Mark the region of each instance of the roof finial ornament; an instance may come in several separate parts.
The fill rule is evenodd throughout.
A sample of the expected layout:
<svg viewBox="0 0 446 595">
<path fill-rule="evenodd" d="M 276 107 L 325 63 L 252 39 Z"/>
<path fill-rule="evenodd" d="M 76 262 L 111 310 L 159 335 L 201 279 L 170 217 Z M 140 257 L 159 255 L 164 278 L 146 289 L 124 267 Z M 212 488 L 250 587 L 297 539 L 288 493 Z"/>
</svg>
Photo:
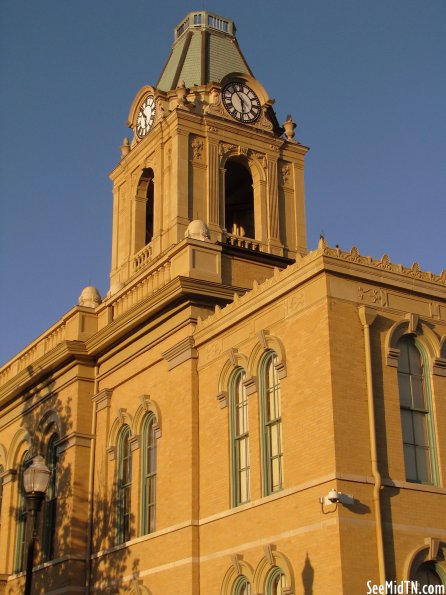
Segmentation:
<svg viewBox="0 0 446 595">
<path fill-rule="evenodd" d="M 291 140 L 294 138 L 295 134 L 296 122 L 295 124 L 291 116 L 292 115 L 288 114 L 286 120 L 283 124 L 283 126 L 287 140 Z"/>
<path fill-rule="evenodd" d="M 177 98 L 178 102 L 178 105 L 184 105 L 188 102 L 186 97 L 189 91 L 186 87 L 185 82 L 184 80 L 181 80 L 178 85 L 176 89 Z"/>
<path fill-rule="evenodd" d="M 130 151 L 130 147 L 129 140 L 126 136 L 126 138 L 124 138 L 123 143 L 120 148 L 121 152 L 121 158 L 125 157 Z"/>
</svg>

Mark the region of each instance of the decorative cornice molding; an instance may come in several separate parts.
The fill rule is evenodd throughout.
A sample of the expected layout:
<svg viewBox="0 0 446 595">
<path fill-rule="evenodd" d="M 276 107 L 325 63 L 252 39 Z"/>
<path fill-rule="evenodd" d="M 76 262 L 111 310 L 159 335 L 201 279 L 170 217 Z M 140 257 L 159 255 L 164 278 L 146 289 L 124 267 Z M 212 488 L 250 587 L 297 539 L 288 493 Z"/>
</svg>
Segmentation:
<svg viewBox="0 0 446 595">
<path fill-rule="evenodd" d="M 295 263 L 282 270 L 275 269 L 274 275 L 261 283 L 254 281 L 252 290 L 247 292 L 236 301 L 230 303 L 222 308 L 216 308 L 215 314 L 204 319 L 198 319 L 196 331 L 204 329 L 242 305 L 249 302 L 265 292 L 271 287 L 312 263 L 323 257 L 328 257 L 333 261 L 354 263 L 370 270 L 393 273 L 406 280 L 419 280 L 433 285 L 435 289 L 446 289 L 446 269 L 439 275 L 421 271 L 417 262 L 410 269 L 400 264 L 393 264 L 386 253 L 380 260 L 367 256 L 361 256 L 358 249 L 354 247 L 349 251 L 343 251 L 337 246 L 333 248 L 329 247 L 322 236 L 316 249 L 303 256 L 297 254 Z M 371 296 L 365 301 L 371 301 L 378 304 L 387 305 L 387 299 L 385 294 L 380 295 L 372 292 L 361 285 L 358 289 L 358 299 L 364 300 L 365 296 Z"/>
</svg>

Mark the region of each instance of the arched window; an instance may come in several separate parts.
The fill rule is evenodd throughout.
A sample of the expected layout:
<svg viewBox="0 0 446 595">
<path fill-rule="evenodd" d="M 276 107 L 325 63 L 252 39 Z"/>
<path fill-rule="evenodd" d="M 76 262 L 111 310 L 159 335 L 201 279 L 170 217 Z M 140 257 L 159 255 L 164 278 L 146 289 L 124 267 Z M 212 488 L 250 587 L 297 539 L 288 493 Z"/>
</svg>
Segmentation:
<svg viewBox="0 0 446 595">
<path fill-rule="evenodd" d="M 265 595 L 283 595 L 286 585 L 286 581 L 285 576 L 283 572 L 280 568 L 276 567 L 271 570 L 268 576 L 266 587 Z"/>
<path fill-rule="evenodd" d="M 407 481 L 422 483 L 435 483 L 436 475 L 434 461 L 435 455 L 433 447 L 434 441 L 434 433 L 431 412 L 431 401 L 429 381 L 427 356 L 424 350 L 412 336 L 403 336 L 398 343 L 400 353 L 398 361 L 398 380 L 405 466 Z"/>
<path fill-rule="evenodd" d="M 244 162 L 235 159 L 231 159 L 226 162 L 225 187 L 225 228 L 231 234 L 255 239 L 254 208 L 253 180 L 249 168 Z"/>
<path fill-rule="evenodd" d="M 280 383 L 276 369 L 277 357 L 273 351 L 269 351 L 263 359 L 260 366 L 260 388 L 262 439 L 264 490 L 264 494 L 267 495 L 278 491 L 283 488 L 283 466 L 282 433 L 281 404 Z"/>
<path fill-rule="evenodd" d="M 51 560 L 54 556 L 54 547 L 56 536 L 57 493 L 58 454 L 56 443 L 59 439 L 58 434 L 53 434 L 48 443 L 46 458 L 46 463 L 51 473 L 49 482 L 46 494 L 46 498 L 43 513 L 42 544 L 42 552 L 43 560 Z"/>
<path fill-rule="evenodd" d="M 130 539 L 131 519 L 131 492 L 132 470 L 132 457 L 130 441 L 131 433 L 128 425 L 124 425 L 120 433 L 118 441 L 118 471 L 117 494 L 117 542 L 122 543 Z"/>
<path fill-rule="evenodd" d="M 245 378 L 245 373 L 243 369 L 239 368 L 234 373 L 230 382 L 230 421 L 232 464 L 232 481 L 233 505 L 236 506 L 249 501 L 250 497 L 250 471 L 249 448 L 248 405 L 248 399 L 243 381 Z"/>
<path fill-rule="evenodd" d="M 413 575 L 412 580 L 417 582 L 418 592 L 422 592 L 422 589 L 422 587 L 434 585 L 433 586 L 439 585 L 444 586 L 444 583 L 439 575 L 436 570 L 435 563 L 425 562 L 419 566 Z M 425 590 L 424 592 L 434 592 L 434 590 Z"/>
<path fill-rule="evenodd" d="M 157 447 L 156 424 L 156 418 L 153 414 L 149 414 L 144 420 L 142 434 L 142 482 L 142 534 L 147 534 L 155 531 L 156 509 L 156 484 L 157 462 Z"/>
<path fill-rule="evenodd" d="M 242 575 L 240 576 L 239 576 L 234 584 L 233 593 L 233 595 L 251 595 L 251 587 L 250 583 L 246 577 Z"/>
<path fill-rule="evenodd" d="M 26 544 L 25 540 L 26 532 L 26 518 L 27 516 L 26 505 L 23 476 L 24 471 L 29 467 L 32 461 L 30 451 L 26 451 L 23 456 L 18 471 L 18 496 L 16 512 L 16 536 L 15 553 L 14 572 L 20 572 L 24 570 L 25 564 L 25 550 Z"/>
<path fill-rule="evenodd" d="M 135 242 L 135 251 L 139 250 L 152 241 L 154 233 L 154 171 L 150 168 L 145 168 L 139 180 L 137 191 L 136 221 L 135 222 L 136 233 Z"/>
</svg>

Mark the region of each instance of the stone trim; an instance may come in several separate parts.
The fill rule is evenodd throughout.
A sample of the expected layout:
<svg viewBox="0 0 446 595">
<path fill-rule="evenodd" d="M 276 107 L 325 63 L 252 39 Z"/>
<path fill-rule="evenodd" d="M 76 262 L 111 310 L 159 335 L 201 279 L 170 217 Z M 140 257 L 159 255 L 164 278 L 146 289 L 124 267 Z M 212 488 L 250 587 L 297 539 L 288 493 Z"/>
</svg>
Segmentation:
<svg viewBox="0 0 446 595">
<path fill-rule="evenodd" d="M 13 469 L 7 469 L 0 473 L 0 478 L 2 481 L 3 486 L 13 481 L 15 481 L 17 474 L 17 469 L 11 468 Z"/>
<path fill-rule="evenodd" d="M 223 392 L 218 393 L 216 397 L 219 403 L 220 408 L 223 409 L 228 406 L 228 393 L 225 391 L 221 391 Z"/>
<path fill-rule="evenodd" d="M 168 362 L 168 369 L 169 371 L 181 364 L 190 359 L 198 359 L 198 353 L 195 347 L 194 339 L 191 337 L 187 337 L 173 347 L 162 353 L 162 357 Z"/>
<path fill-rule="evenodd" d="M 416 262 L 410 269 L 400 264 L 393 264 L 390 260 L 388 255 L 384 255 L 380 260 L 367 256 L 360 255 L 358 248 L 354 246 L 350 251 L 343 251 L 339 247 L 330 248 L 323 237 L 319 241 L 318 247 L 304 256 L 296 255 L 296 262 L 281 271 L 275 271 L 274 275 L 260 284 L 254 284 L 252 290 L 245 293 L 235 302 L 230 303 L 212 315 L 203 320 L 199 319 L 197 326 L 197 331 L 207 328 L 221 318 L 227 315 L 242 304 L 258 298 L 259 294 L 263 293 L 280 281 L 293 275 L 299 270 L 323 257 L 329 257 L 331 261 L 349 262 L 362 267 L 366 270 L 371 270 L 393 274 L 411 281 L 416 280 L 433 284 L 435 288 L 446 289 L 446 268 L 438 275 L 428 272 L 422 272 Z"/>
<path fill-rule="evenodd" d="M 114 446 L 109 446 L 106 450 L 108 456 L 108 460 L 112 461 L 116 459 L 116 447 Z"/>
<path fill-rule="evenodd" d="M 73 432 L 63 437 L 57 444 L 57 449 L 59 454 L 73 447 L 82 447 L 89 448 L 94 435 L 77 432 Z"/>
<path fill-rule="evenodd" d="M 132 453 L 136 450 L 140 449 L 141 445 L 141 439 L 140 435 L 132 435 L 130 439 L 129 438 L 130 448 Z"/>
<path fill-rule="evenodd" d="M 111 398 L 113 393 L 113 389 L 109 389 L 105 388 L 92 397 L 92 401 L 96 404 L 96 411 L 98 412 L 106 408 L 110 407 Z"/>
</svg>

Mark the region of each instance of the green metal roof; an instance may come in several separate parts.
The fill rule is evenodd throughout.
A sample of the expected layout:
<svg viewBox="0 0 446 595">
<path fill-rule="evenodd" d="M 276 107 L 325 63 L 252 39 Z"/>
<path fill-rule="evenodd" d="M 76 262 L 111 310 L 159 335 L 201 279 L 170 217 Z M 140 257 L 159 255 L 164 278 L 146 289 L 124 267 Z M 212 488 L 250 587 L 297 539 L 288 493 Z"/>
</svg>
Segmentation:
<svg viewBox="0 0 446 595">
<path fill-rule="evenodd" d="M 196 11 L 188 14 L 174 30 L 174 41 L 170 55 L 161 75 L 156 87 L 164 91 L 175 89 L 180 81 L 184 80 L 187 88 L 196 85 L 204 85 L 210 82 L 220 82 L 224 76 L 232 72 L 252 74 L 239 48 L 235 35 L 235 26 L 233 21 L 206 11 Z"/>
</svg>

